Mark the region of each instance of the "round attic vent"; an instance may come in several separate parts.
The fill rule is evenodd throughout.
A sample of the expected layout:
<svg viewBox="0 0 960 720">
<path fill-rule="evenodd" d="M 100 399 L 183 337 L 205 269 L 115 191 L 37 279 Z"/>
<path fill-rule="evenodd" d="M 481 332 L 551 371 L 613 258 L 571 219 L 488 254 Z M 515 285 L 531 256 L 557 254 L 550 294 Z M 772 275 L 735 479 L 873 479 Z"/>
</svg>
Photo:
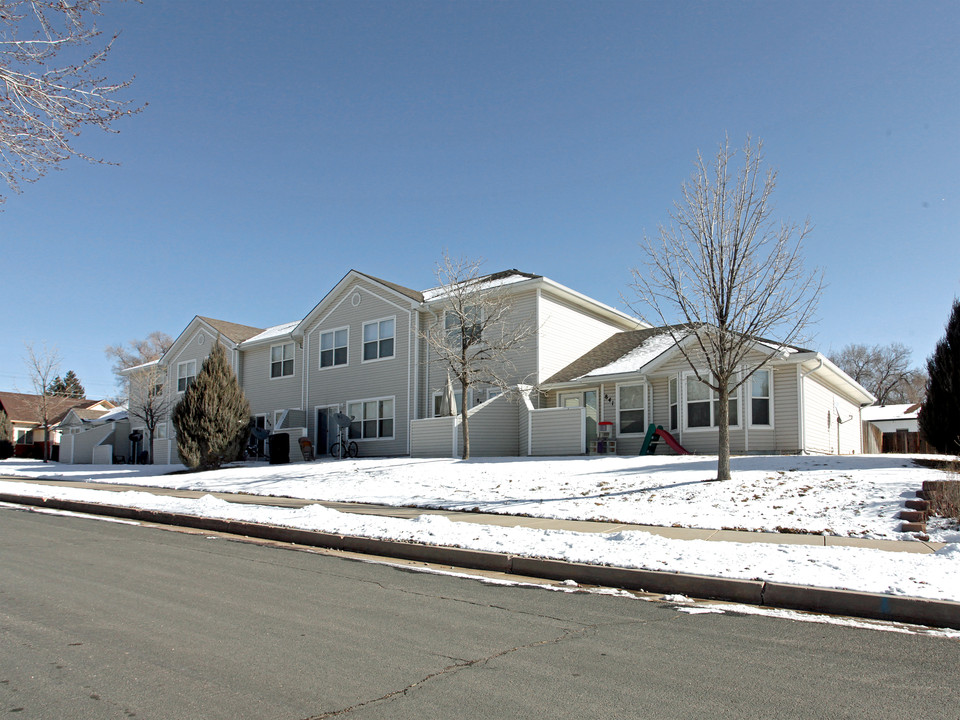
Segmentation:
<svg viewBox="0 0 960 720">
<path fill-rule="evenodd" d="M 204 343 L 205 339 L 205 335 L 203 333 L 199 333 L 197 341 L 200 346 Z"/>
<path fill-rule="evenodd" d="M 360 293 L 354 293 L 351 300 L 353 306 L 356 307 L 360 305 L 362 300 Z"/>
</svg>

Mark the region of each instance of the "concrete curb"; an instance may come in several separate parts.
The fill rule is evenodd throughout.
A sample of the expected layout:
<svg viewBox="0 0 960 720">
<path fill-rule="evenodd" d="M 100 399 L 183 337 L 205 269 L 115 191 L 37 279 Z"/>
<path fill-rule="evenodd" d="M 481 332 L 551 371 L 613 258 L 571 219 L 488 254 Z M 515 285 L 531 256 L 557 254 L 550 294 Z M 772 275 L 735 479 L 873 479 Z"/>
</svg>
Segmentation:
<svg viewBox="0 0 960 720">
<path fill-rule="evenodd" d="M 271 525 L 87 502 L 0 493 L 0 502 L 40 507 L 218 532 L 274 541 L 438 564 L 555 580 L 573 580 L 579 583 L 666 594 L 676 594 L 762 606 L 960 629 L 960 603 L 955 602 L 775 583 L 596 565 L 390 540 L 350 536 Z"/>
</svg>

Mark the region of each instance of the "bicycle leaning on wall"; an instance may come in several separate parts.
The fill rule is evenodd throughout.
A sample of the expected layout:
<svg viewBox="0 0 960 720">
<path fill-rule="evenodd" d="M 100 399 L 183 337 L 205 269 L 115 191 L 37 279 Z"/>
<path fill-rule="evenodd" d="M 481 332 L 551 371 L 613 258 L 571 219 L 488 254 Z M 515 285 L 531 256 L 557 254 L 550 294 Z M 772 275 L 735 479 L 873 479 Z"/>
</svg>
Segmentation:
<svg viewBox="0 0 960 720">
<path fill-rule="evenodd" d="M 341 459 L 349 457 L 356 458 L 359 450 L 358 445 L 355 441 L 349 440 L 349 429 L 353 418 L 342 413 L 338 413 L 333 417 L 338 427 L 338 441 L 331 445 L 329 452 L 331 456 Z"/>
</svg>

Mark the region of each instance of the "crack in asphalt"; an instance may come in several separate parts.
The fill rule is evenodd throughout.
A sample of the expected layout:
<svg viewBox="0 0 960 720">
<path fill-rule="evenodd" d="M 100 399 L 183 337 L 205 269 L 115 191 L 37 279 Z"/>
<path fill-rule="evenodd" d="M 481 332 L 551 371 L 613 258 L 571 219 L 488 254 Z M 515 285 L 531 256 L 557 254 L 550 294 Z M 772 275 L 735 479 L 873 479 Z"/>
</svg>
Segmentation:
<svg viewBox="0 0 960 720">
<path fill-rule="evenodd" d="M 344 708 L 323 712 L 303 720 L 323 720 L 344 715 L 380 702 L 406 695 L 433 680 L 477 666 L 518 651 L 557 644 L 578 637 L 582 637 L 591 632 L 595 632 L 600 625 L 591 625 L 578 628 L 569 628 L 564 630 L 562 634 L 556 637 L 529 643 L 502 650 L 483 657 L 459 662 L 449 665 L 418 680 L 402 688 L 392 691 L 378 697 L 363 701 Z"/>
</svg>

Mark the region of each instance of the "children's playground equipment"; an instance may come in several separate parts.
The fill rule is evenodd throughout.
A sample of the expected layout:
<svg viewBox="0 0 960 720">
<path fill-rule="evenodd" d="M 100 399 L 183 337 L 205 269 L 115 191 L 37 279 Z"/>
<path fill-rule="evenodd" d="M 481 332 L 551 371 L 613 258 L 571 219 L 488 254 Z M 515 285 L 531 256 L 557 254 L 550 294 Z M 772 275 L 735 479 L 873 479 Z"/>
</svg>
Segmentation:
<svg viewBox="0 0 960 720">
<path fill-rule="evenodd" d="M 676 452 L 683 455 L 691 453 L 680 445 L 678 441 L 667 431 L 661 427 L 651 423 L 648 428 L 642 445 L 640 450 L 639 455 L 650 455 L 654 454 L 657 446 L 661 439 L 671 448 Z"/>
</svg>

